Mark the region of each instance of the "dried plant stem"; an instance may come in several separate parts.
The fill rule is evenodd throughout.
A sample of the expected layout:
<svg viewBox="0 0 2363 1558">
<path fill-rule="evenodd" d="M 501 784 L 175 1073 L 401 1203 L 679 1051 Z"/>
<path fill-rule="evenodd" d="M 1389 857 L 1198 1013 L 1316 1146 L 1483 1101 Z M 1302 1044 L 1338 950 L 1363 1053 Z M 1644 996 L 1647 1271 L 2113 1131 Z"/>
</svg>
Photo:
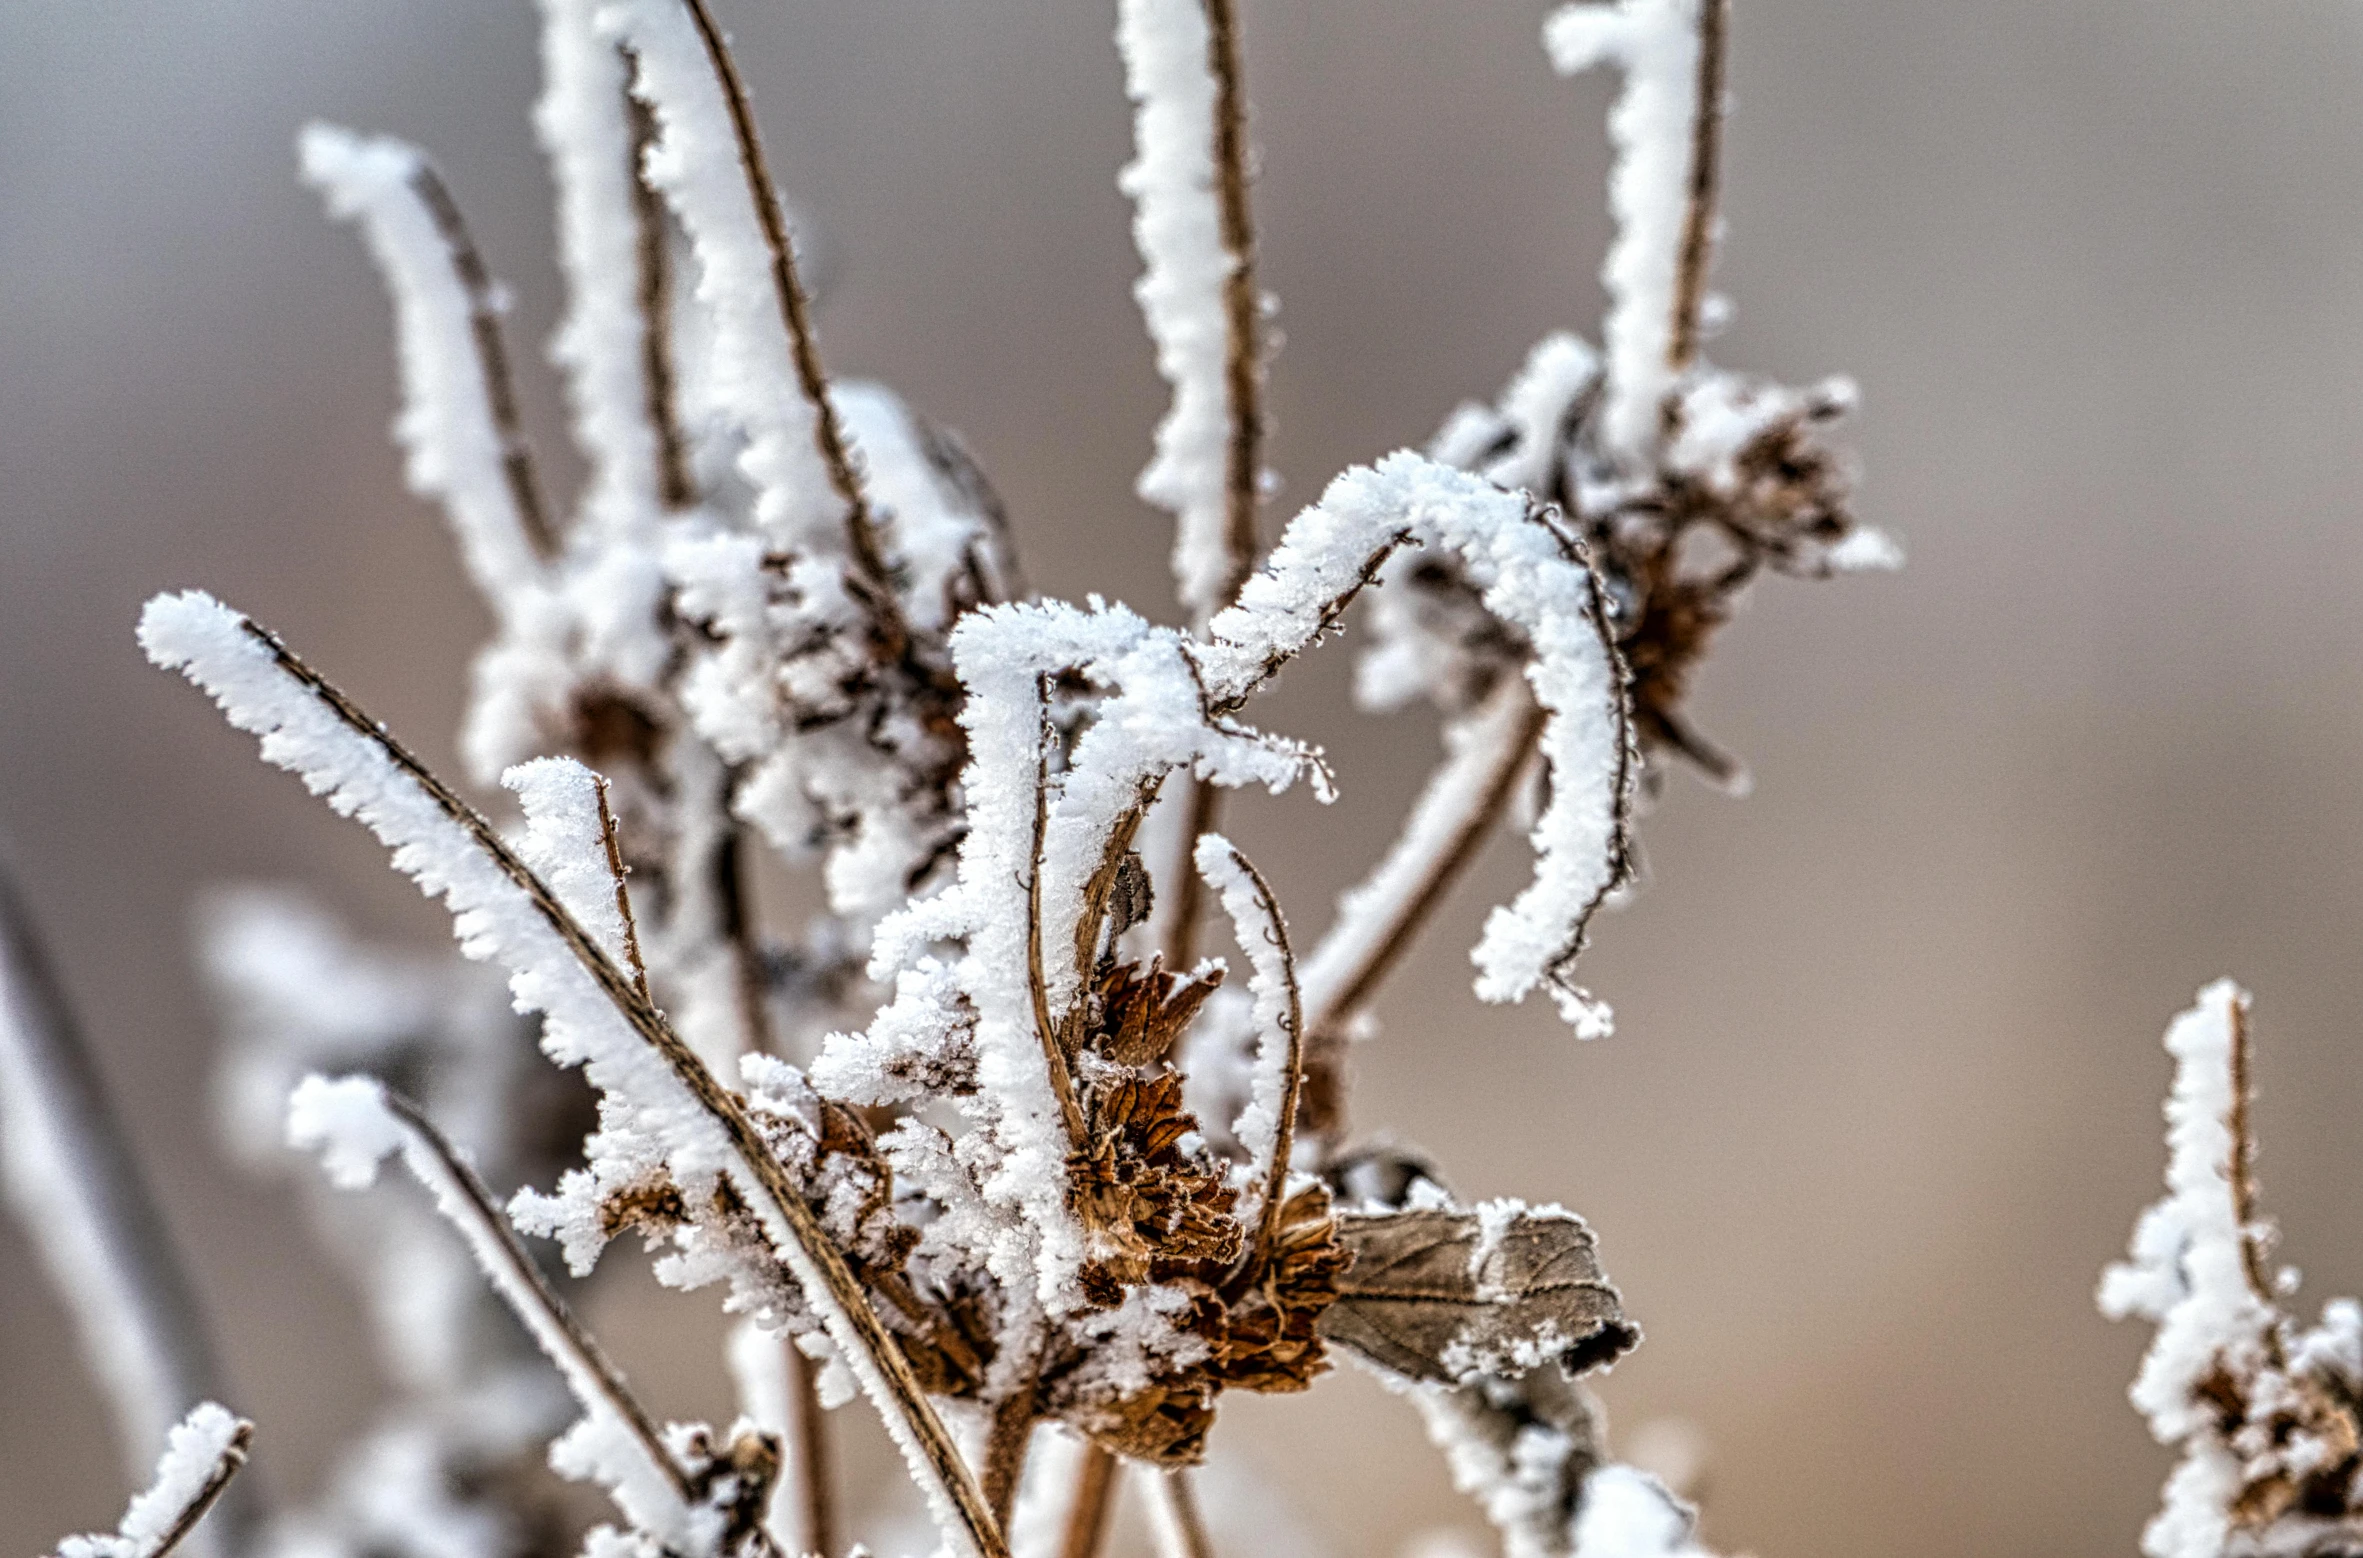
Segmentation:
<svg viewBox="0 0 2363 1558">
<path fill-rule="evenodd" d="M 1229 428 L 1225 478 L 1225 537 L 1229 568 L 1220 599 L 1231 600 L 1252 570 L 1258 549 L 1257 521 L 1262 477 L 1264 335 L 1262 294 L 1257 281 L 1255 239 L 1250 188 L 1252 172 L 1236 0 L 1203 0 L 1209 30 L 1208 63 L 1215 85 L 1213 152 L 1220 237 L 1231 263 L 1222 292 L 1227 335 L 1225 373 Z"/>
<path fill-rule="evenodd" d="M 742 1051 L 765 1054 L 772 1046 L 767 974 L 754 917 L 753 893 L 747 878 L 747 853 L 741 825 L 731 820 L 723 829 L 711 860 L 712 883 L 720 930 L 731 951 Z M 728 817 L 728 797 L 736 788 L 739 773 L 732 769 L 724 780 L 723 814 Z"/>
<path fill-rule="evenodd" d="M 126 1462 L 135 1477 L 147 1476 L 174 1421 L 193 1404 L 226 1395 L 192 1284 L 109 1102 L 77 1022 L 13 879 L 0 871 L 0 1180 L 75 1319 L 86 1327 L 86 1352 L 109 1391 Z M 225 1546 L 235 1548 L 260 1516 L 243 1492 L 224 1510 Z"/>
<path fill-rule="evenodd" d="M 993 1405 L 982 1459 L 981 1486 L 997 1520 L 1006 1530 L 1022 1476 L 1037 1417 L 1036 1391 L 1030 1384 L 1012 1392 Z"/>
<path fill-rule="evenodd" d="M 1311 955 L 1310 966 L 1320 971 L 1307 1031 L 1314 1049 L 1341 1040 L 1346 1023 L 1365 1006 L 1474 858 L 1515 792 L 1548 717 L 1520 676 L 1506 676 L 1476 720 L 1491 729 L 1493 739 L 1477 741 L 1440 767 L 1400 836 L 1402 841 L 1364 880 L 1363 891 L 1383 890 L 1392 911 L 1379 927 L 1342 926 Z M 1336 939 L 1351 933 L 1357 944 L 1349 948 Z M 1432 806 L 1444 814 L 1423 815 Z"/>
<path fill-rule="evenodd" d="M 2253 1175 L 2254 1137 L 2251 1117 L 2252 1065 L 2246 1001 L 2237 999 L 2230 1003 L 2230 1104 L 2227 1127 L 2231 1142 L 2226 1174 L 2239 1238 L 2244 1277 L 2254 1297 L 2269 1309 L 2278 1307 L 2264 1268 L 2263 1252 L 2254 1226 L 2256 1191 Z"/>
<path fill-rule="evenodd" d="M 1717 215 L 1720 151 L 1724 105 L 1729 0 L 1701 0 L 1698 39 L 1698 70 L 1685 217 L 1682 230 L 1667 355 L 1668 365 L 1678 371 L 1688 366 L 1696 354 L 1707 278 L 1711 265 Z"/>
<path fill-rule="evenodd" d="M 1006 1542 L 956 1446 L 917 1380 L 905 1355 L 784 1167 L 771 1155 L 739 1097 L 723 1086 L 602 948 L 492 826 L 354 702 L 292 653 L 276 636 L 248 619 L 243 623 L 283 671 L 317 697 L 342 723 L 381 749 L 522 893 L 636 1034 L 657 1051 L 700 1107 L 724 1133 L 732 1148 L 732 1172 L 777 1213 L 802 1260 L 790 1262 L 816 1310 L 838 1315 L 875 1371 L 878 1409 L 900 1421 L 968 1543 L 981 1558 L 1009 1558 Z"/>
<path fill-rule="evenodd" d="M 647 417 L 655 439 L 658 498 L 665 508 L 676 511 L 693 506 L 698 497 L 689 470 L 686 441 L 676 413 L 676 384 L 670 340 L 672 276 L 667 214 L 663 197 L 650 183 L 645 172 L 645 155 L 658 136 L 654 111 L 627 88 L 624 96 L 631 133 L 631 186 L 637 236 L 642 372 Z M 630 50 L 624 50 L 628 77 L 635 68 Z"/>
<path fill-rule="evenodd" d="M 1163 1518 L 1157 1522 L 1166 1558 L 1213 1558 L 1213 1548 L 1196 1495 L 1191 1473 L 1183 1468 L 1154 1474 L 1160 1491 Z"/>
<path fill-rule="evenodd" d="M 166 1558 L 182 1544 L 223 1497 L 247 1461 L 255 1430 L 252 1421 L 240 1419 L 233 1430 L 232 1437 L 204 1482 L 159 1539 L 147 1558 Z"/>
<path fill-rule="evenodd" d="M 1204 913 L 1204 885 L 1189 863 L 1197 838 L 1218 828 L 1223 793 L 1220 787 L 1199 780 L 1193 775 L 1184 775 L 1186 817 L 1177 844 L 1175 859 L 1162 879 L 1171 882 L 1171 908 L 1164 913 L 1160 941 L 1168 967 L 1184 971 L 1195 963 Z"/>
<path fill-rule="evenodd" d="M 1280 1222 L 1303 1082 L 1304 1022 L 1300 989 L 1285 924 L 1276 895 L 1265 878 L 1244 853 L 1232 852 L 1250 881 L 1275 942 L 1285 986 L 1287 1004 L 1284 1020 L 1287 1051 L 1283 1075 L 1283 1088 L 1271 1158 L 1267 1171 L 1257 1233 L 1244 1259 L 1243 1268 L 1252 1270 L 1269 1256 Z"/>
<path fill-rule="evenodd" d="M 589 1382 L 685 1504 L 694 1504 L 699 1496 L 689 1477 L 665 1445 L 657 1422 L 630 1391 L 620 1372 L 555 1291 L 510 1226 L 491 1193 L 473 1167 L 412 1101 L 388 1087 L 383 1094 L 387 1108 L 434 1158 L 474 1221 L 484 1246 L 499 1256 L 512 1279 L 500 1291 L 533 1299 L 547 1328 L 535 1327 L 536 1336 L 565 1349 L 568 1377 Z"/>
<path fill-rule="evenodd" d="M 1046 1070 L 1072 1146 L 1081 1147 L 1087 1138 L 1087 1127 L 1067 1061 L 1068 1048 L 1063 1032 L 1050 1013 L 1043 949 L 1041 893 L 1047 830 L 1050 749 L 1055 739 L 1049 712 L 1047 676 L 1036 678 L 1041 711 L 1027 892 L 1028 908 L 1027 945 L 1028 981 L 1039 1040 L 1044 1052 Z"/>
<path fill-rule="evenodd" d="M 870 506 L 849 442 L 828 393 L 828 382 L 809 317 L 809 302 L 795 264 L 792 236 L 767 166 L 749 98 L 724 37 L 703 0 L 681 0 L 697 30 L 725 100 L 752 204 L 770 256 L 774 289 L 799 383 L 814 412 L 816 443 L 834 489 L 846 508 L 847 537 L 868 608 L 888 659 L 900 659 L 908 649 L 909 637 Z"/>
<path fill-rule="evenodd" d="M 624 950 L 635 990 L 644 1002 L 652 999 L 627 883 L 628 871 L 623 856 L 615 818 L 609 801 L 609 783 L 602 775 L 595 779 L 598 813 L 606 861 L 613 885 L 613 895 L 623 931 Z"/>
<path fill-rule="evenodd" d="M 501 327 L 501 299 L 453 197 L 431 164 L 421 160 L 411 175 L 411 187 L 434 222 L 456 276 L 468 300 L 470 330 L 486 392 L 488 414 L 501 447 L 504 478 L 528 541 L 535 553 L 546 560 L 557 556 L 558 542 L 522 432 L 512 370 Z"/>
<path fill-rule="evenodd" d="M 787 1379 L 789 1454 L 793 1461 L 795 1480 L 795 1554 L 835 1555 L 839 1550 L 833 1471 L 827 1416 L 819 1401 L 815 1367 L 791 1342 L 784 1342 Z"/>
<path fill-rule="evenodd" d="M 1094 1442 L 1086 1441 L 1076 1466 L 1075 1479 L 1059 1551 L 1059 1558 L 1097 1558 L 1110 1526 L 1117 1460 L 1113 1453 Z"/>
</svg>

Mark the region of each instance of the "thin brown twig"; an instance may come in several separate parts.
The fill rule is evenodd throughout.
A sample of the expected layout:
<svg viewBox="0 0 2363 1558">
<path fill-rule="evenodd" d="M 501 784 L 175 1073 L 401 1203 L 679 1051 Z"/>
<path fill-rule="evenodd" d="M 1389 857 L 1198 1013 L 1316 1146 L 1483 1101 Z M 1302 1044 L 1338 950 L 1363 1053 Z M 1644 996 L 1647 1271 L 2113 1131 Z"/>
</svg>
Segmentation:
<svg viewBox="0 0 2363 1558">
<path fill-rule="evenodd" d="M 1037 1417 L 1036 1389 L 1031 1383 L 1006 1395 L 993 1405 L 981 1466 L 981 1486 L 997 1519 L 1006 1529 L 1018 1492 Z"/>
<path fill-rule="evenodd" d="M 1079 1457 L 1060 1549 L 1060 1558 L 1095 1558 L 1105 1541 L 1114 1501 L 1117 1461 L 1115 1455 L 1095 1442 L 1086 1441 Z"/>
<path fill-rule="evenodd" d="M 689 471 L 686 441 L 676 413 L 676 384 L 670 340 L 672 273 L 666 208 L 662 196 L 650 183 L 645 168 L 646 154 L 658 136 L 654 111 L 626 86 L 625 98 L 630 131 L 631 187 L 637 237 L 642 370 L 646 415 L 655 439 L 657 495 L 663 507 L 676 511 L 694 506 L 698 496 Z M 637 60 L 630 49 L 624 48 L 627 78 L 637 71 Z"/>
<path fill-rule="evenodd" d="M 619 1370 L 549 1282 L 509 1224 L 488 1187 L 467 1160 L 414 1102 L 389 1087 L 382 1090 L 386 1106 L 434 1159 L 476 1223 L 478 1233 L 497 1252 L 511 1279 L 498 1290 L 514 1304 L 520 1295 L 531 1297 L 548 1329 L 535 1327 L 534 1335 L 563 1349 L 569 1355 L 562 1361 L 569 1383 L 587 1382 L 630 1433 L 685 1505 L 699 1502 L 692 1479 L 666 1446 L 658 1423 L 628 1387 Z"/>
<path fill-rule="evenodd" d="M 748 95 L 725 38 L 703 0 L 680 0 L 696 27 L 725 101 L 754 211 L 769 253 L 774 290 L 801 389 L 815 413 L 814 437 L 831 483 L 845 507 L 848 542 L 869 609 L 887 659 L 900 659 L 908 648 L 909 636 L 858 466 L 833 403 L 809 315 L 810 305 L 795 264 L 792 236 L 767 165 Z"/>
<path fill-rule="evenodd" d="M 614 900 L 622 928 L 624 952 L 635 990 L 644 1002 L 652 999 L 627 883 L 628 869 L 623 857 L 616 821 L 609 800 L 609 781 L 602 775 L 594 775 L 594 788 L 605 856 L 612 882 Z"/>
<path fill-rule="evenodd" d="M 379 748 L 516 886 L 638 1037 L 654 1048 L 697 1103 L 724 1131 L 737 1161 L 731 1171 L 772 1206 L 811 1273 L 806 1294 L 818 1310 L 838 1312 L 873 1367 L 886 1397 L 878 1409 L 900 1419 L 966 1540 L 981 1558 L 1009 1558 L 1007 1543 L 949 1433 L 923 1390 L 906 1356 L 785 1168 L 770 1152 L 742 1101 L 719 1081 L 572 914 L 486 820 L 359 706 L 296 656 L 270 631 L 244 618 L 243 628 L 265 647 L 282 670 L 315 696 L 346 726 Z"/>
<path fill-rule="evenodd" d="M 502 301 L 451 193 L 432 165 L 421 159 L 410 176 L 410 185 L 438 230 L 454 272 L 468 300 L 470 330 L 486 392 L 487 412 L 500 446 L 504 479 L 531 550 L 544 560 L 557 556 L 558 539 L 542 496 L 530 450 L 524 438 L 510 361 L 502 332 Z"/>
<path fill-rule="evenodd" d="M 2254 1228 L 2256 1191 L 2253 1174 L 2254 1145 L 2251 1112 L 2251 1059 L 2246 1002 L 2236 998 L 2230 1004 L 2230 1104 L 2227 1127 L 2231 1139 L 2227 1178 L 2240 1245 L 2243 1273 L 2255 1299 L 2270 1310 L 2277 1306 L 2265 1273 L 2261 1243 Z"/>
<path fill-rule="evenodd" d="M 1699 344 L 1701 313 L 1712 256 L 1717 210 L 1725 84 L 1729 0 L 1701 0 L 1696 94 L 1687 195 L 1667 353 L 1668 366 L 1678 371 L 1690 365 Z"/>
<path fill-rule="evenodd" d="M 1220 787 L 1187 774 L 1186 815 L 1168 877 L 1173 884 L 1170 892 L 1171 906 L 1164 917 L 1162 943 L 1167 965 L 1177 971 L 1189 969 L 1196 960 L 1198 939 L 1204 914 L 1204 885 L 1190 864 L 1197 838 L 1218 828 L 1223 793 Z"/>
<path fill-rule="evenodd" d="M 1252 571 L 1257 553 L 1264 430 L 1263 387 L 1264 358 L 1263 299 L 1256 276 L 1256 246 L 1250 190 L 1252 171 L 1236 0 L 1203 0 L 1209 30 L 1208 63 L 1215 85 L 1213 151 L 1220 236 L 1231 263 L 1223 287 L 1226 334 L 1225 382 L 1229 425 L 1225 478 L 1225 541 L 1229 567 L 1219 599 L 1229 602 Z"/>
<path fill-rule="evenodd" d="M 815 1367 L 792 1342 L 784 1342 L 788 1387 L 789 1428 L 796 1468 L 797 1494 L 797 1554 L 835 1555 L 839 1550 L 832 1461 L 827 1416 L 820 1404 Z"/>
<path fill-rule="evenodd" d="M 249 1420 L 239 1418 L 228 1442 L 205 1481 L 168 1527 L 150 1553 L 148 1558 L 167 1558 L 196 1528 L 228 1490 L 247 1461 L 256 1426 Z"/>
</svg>

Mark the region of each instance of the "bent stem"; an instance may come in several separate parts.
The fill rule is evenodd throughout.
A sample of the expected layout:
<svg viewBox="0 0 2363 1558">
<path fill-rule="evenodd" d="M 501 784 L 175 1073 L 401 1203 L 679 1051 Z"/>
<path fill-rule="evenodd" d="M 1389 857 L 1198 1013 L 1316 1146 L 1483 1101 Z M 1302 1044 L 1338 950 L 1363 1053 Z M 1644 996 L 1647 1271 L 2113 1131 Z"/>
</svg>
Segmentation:
<svg viewBox="0 0 2363 1558">
<path fill-rule="evenodd" d="M 979 1558 L 1010 1558 L 1005 1539 L 967 1466 L 897 1343 L 794 1182 L 767 1147 L 739 1097 L 725 1088 L 591 935 L 486 820 L 347 696 L 292 653 L 273 633 L 242 617 L 243 629 L 263 645 L 279 668 L 322 702 L 340 722 L 379 748 L 524 896 L 635 1033 L 658 1053 L 701 1110 L 722 1130 L 731 1148 L 728 1168 L 776 1217 L 788 1236 L 781 1252 L 811 1302 L 836 1335 L 871 1366 L 862 1372 L 878 1411 L 901 1425 L 942 1502 Z"/>
</svg>

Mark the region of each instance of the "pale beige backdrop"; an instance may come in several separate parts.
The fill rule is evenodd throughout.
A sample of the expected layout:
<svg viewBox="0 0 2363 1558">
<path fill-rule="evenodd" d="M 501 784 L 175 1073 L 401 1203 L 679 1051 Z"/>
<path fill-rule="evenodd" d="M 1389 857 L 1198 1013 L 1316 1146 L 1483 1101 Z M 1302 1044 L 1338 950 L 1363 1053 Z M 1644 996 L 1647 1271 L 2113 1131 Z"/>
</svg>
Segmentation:
<svg viewBox="0 0 2363 1558">
<path fill-rule="evenodd" d="M 1678 779 L 1647 825 L 1648 891 L 1600 927 L 1588 974 L 1622 1014 L 1614 1040 L 1578 1047 L 1541 1010 L 1485 1011 L 1464 996 L 1475 904 L 1521 868 L 1503 849 L 1387 1004 L 1388 1033 L 1364 1058 L 1363 1112 L 1440 1151 L 1466 1191 L 1559 1197 L 1593 1217 L 1649 1344 L 1606 1385 L 1620 1424 L 1679 1413 L 1715 1447 L 1709 1538 L 1769 1556 L 2130 1553 L 2164 1464 L 2122 1399 L 2143 1336 L 2095 1317 L 2089 1290 L 2157 1181 L 2161 1025 L 2203 979 L 2233 971 L 2258 989 L 2266 1185 L 2315 1299 L 2363 1285 L 2363 1066 L 2363 526 L 2363 11 L 2350 0 L 1737 0 L 1726 285 L 1740 313 L 1715 355 L 1753 370 L 1860 377 L 1864 510 L 1911 547 L 1902 578 L 1763 589 L 1703 681 L 1703 722 L 1753 762 L 1757 795 L 1736 803 Z M 527 128 L 533 37 L 524 0 L 90 0 L 0 7 L 0 820 L 217 1317 L 271 1487 L 306 1489 L 376 1388 L 350 1297 L 295 1229 L 289 1202 L 227 1173 L 209 1147 L 205 1079 L 216 1035 L 187 963 L 191 895 L 221 878 L 298 879 L 383 935 L 432 942 L 444 933 L 357 832 L 331 819 L 132 648 L 136 603 L 160 587 L 201 584 L 270 620 L 434 756 L 448 755 L 462 667 L 483 628 L 433 517 L 398 490 L 386 307 L 351 234 L 329 228 L 292 176 L 292 135 L 312 115 L 419 137 L 440 155 L 535 339 L 553 323 L 545 186 Z M 1128 143 L 1106 0 L 726 0 L 788 184 L 826 244 L 825 347 L 843 369 L 887 376 L 970 438 L 1005 491 L 1040 585 L 1161 599 L 1163 532 L 1129 495 L 1162 394 L 1126 292 L 1136 266 L 1113 176 Z M 1247 6 L 1268 276 L 1285 304 L 1275 457 L 1297 502 L 1342 464 L 1420 438 L 1456 398 L 1493 389 L 1542 330 L 1597 318 L 1606 82 L 1558 83 L 1536 48 L 1540 0 L 1292 0 Z M 1403 1408 L 1344 1376 L 1299 1401 L 1236 1410 L 1219 1435 L 1346 1555 L 1386 1555 L 1426 1526 L 1473 1526 Z M 112 1441 L 16 1231 L 0 1226 L 0 1551 L 110 1521 L 122 1497 Z M 1239 827 L 1310 923 L 1363 861 L 1432 749 L 1422 725 L 1371 726 L 1344 706 L 1339 655 L 1293 678 L 1273 722 L 1331 743 L 1353 808 L 1259 807 Z M 646 1368 L 709 1334 L 712 1303 L 620 1292 L 601 1311 Z M 704 1382 L 654 1392 L 666 1411 L 712 1410 Z M 537 385 L 533 427 L 554 458 L 555 398 Z"/>
</svg>

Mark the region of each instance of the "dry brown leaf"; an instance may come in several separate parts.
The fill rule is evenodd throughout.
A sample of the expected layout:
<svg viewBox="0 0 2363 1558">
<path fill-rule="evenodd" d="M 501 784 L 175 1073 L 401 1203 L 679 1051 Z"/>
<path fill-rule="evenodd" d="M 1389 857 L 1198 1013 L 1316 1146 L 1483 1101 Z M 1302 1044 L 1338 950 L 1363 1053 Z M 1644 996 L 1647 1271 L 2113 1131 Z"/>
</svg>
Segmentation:
<svg viewBox="0 0 2363 1558">
<path fill-rule="evenodd" d="M 1594 1237 L 1583 1221 L 1565 1212 L 1518 1209 L 1495 1231 L 1478 1212 L 1452 1208 L 1339 1216 L 1338 1235 L 1354 1258 L 1322 1323 L 1323 1334 L 1392 1372 L 1417 1380 L 1458 1384 L 1480 1375 L 1519 1378 L 1545 1362 L 1556 1362 L 1572 1375 L 1612 1361 L 1638 1342 L 1638 1333 L 1623 1317 L 1620 1297 L 1600 1269 Z"/>
</svg>

